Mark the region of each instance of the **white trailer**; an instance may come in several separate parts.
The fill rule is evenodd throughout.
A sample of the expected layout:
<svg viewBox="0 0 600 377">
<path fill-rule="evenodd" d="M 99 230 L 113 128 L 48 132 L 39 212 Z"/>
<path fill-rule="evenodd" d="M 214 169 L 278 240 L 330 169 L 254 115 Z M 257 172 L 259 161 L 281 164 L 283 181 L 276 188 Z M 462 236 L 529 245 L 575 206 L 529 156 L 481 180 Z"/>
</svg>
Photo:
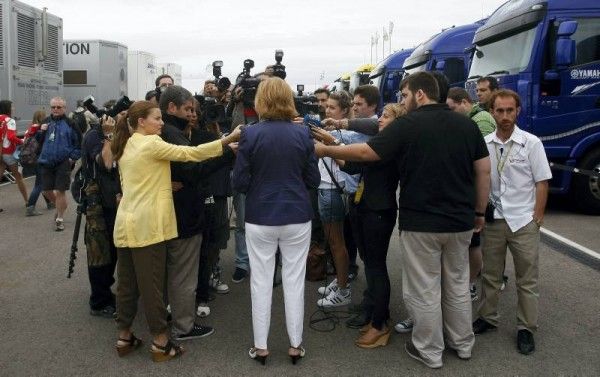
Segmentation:
<svg viewBox="0 0 600 377">
<path fill-rule="evenodd" d="M 143 100 L 147 92 L 155 88 L 155 80 L 158 75 L 156 64 L 156 59 L 154 55 L 150 53 L 142 51 L 129 51 L 127 64 L 128 68 L 128 96 L 132 101 Z"/>
<path fill-rule="evenodd" d="M 29 124 L 34 112 L 40 109 L 45 109 L 48 113 L 50 98 L 63 95 L 62 68 L 62 55 L 60 49 L 63 33 L 62 19 L 47 12 L 45 8 L 41 10 L 15 0 L 0 0 L 0 99 L 7 99 L 13 102 L 15 109 L 13 116 L 17 122 L 18 131 L 23 132 Z"/>
<path fill-rule="evenodd" d="M 182 69 L 181 65 L 174 63 L 158 63 L 158 67 L 157 76 L 164 74 L 170 75 L 174 80 L 174 84 L 180 86 L 182 85 Z"/>
<path fill-rule="evenodd" d="M 126 46 L 116 42 L 101 40 L 64 40 L 63 45 L 63 60 L 64 94 L 69 110 L 75 109 L 77 100 L 83 99 L 90 94 L 96 99 L 95 105 L 100 108 L 106 101 L 119 98 L 127 94 L 127 68 L 128 54 Z"/>
</svg>

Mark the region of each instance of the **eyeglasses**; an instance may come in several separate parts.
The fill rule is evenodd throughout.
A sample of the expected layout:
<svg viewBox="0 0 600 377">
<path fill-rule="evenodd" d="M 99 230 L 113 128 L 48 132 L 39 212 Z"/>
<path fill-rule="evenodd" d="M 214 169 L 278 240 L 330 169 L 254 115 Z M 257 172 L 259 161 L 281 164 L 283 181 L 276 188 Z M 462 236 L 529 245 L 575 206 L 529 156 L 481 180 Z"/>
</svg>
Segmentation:
<svg viewBox="0 0 600 377">
<path fill-rule="evenodd" d="M 49 108 L 54 109 L 60 109 L 64 107 L 62 106 L 52 106 Z"/>
</svg>

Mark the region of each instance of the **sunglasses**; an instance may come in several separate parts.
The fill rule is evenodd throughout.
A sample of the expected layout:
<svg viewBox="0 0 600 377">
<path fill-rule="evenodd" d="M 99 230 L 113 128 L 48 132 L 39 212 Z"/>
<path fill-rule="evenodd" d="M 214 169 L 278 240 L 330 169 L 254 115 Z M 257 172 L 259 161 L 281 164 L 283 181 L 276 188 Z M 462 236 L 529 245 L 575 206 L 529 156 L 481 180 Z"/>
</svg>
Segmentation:
<svg viewBox="0 0 600 377">
<path fill-rule="evenodd" d="M 49 108 L 54 109 L 60 109 L 64 107 L 62 106 L 52 106 Z"/>
</svg>

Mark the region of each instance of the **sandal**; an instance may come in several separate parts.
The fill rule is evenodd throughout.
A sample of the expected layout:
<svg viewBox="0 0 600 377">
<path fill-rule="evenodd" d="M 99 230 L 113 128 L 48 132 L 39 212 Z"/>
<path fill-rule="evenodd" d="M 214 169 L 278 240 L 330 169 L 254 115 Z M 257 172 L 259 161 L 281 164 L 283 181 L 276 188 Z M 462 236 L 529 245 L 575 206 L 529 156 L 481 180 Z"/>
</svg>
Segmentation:
<svg viewBox="0 0 600 377">
<path fill-rule="evenodd" d="M 263 365 L 265 365 L 267 357 L 269 356 L 269 352 L 264 355 L 259 355 L 258 352 L 259 349 L 255 347 L 251 347 L 253 348 L 250 348 L 248 354 L 250 358 L 262 364 Z"/>
<path fill-rule="evenodd" d="M 153 362 L 163 362 L 181 356 L 184 352 L 184 348 L 178 345 L 176 345 L 169 340 L 165 346 L 161 346 L 153 342 L 151 350 L 152 358 Z"/>
<path fill-rule="evenodd" d="M 304 357 L 306 352 L 304 348 L 300 345 L 301 346 L 295 347 L 290 346 L 290 350 L 293 349 L 299 351 L 299 353 L 297 354 L 291 355 L 293 354 L 289 354 L 289 356 L 291 359 L 292 364 L 296 364 L 298 360 Z"/>
<path fill-rule="evenodd" d="M 117 343 L 116 348 L 119 357 L 123 357 L 135 350 L 139 348 L 142 344 L 142 340 L 136 338 L 132 332 L 129 339 L 125 339 L 119 338 L 118 342 L 122 342 L 125 344 L 120 345 Z"/>
</svg>

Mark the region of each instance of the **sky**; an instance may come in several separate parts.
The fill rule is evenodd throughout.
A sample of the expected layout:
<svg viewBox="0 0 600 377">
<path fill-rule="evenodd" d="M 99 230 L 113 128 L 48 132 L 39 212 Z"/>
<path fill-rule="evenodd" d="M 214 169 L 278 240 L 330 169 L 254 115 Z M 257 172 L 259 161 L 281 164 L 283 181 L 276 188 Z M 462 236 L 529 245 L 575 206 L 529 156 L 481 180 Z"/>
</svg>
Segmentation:
<svg viewBox="0 0 600 377">
<path fill-rule="evenodd" d="M 352 71 L 364 63 L 376 63 L 375 50 L 371 61 L 371 37 L 378 33 L 377 61 L 383 58 L 382 43 L 383 28 L 394 22 L 394 28 L 391 37 L 391 51 L 414 47 L 445 28 L 467 24 L 488 16 L 506 0 L 434 0 L 426 2 L 419 0 L 371 0 L 367 1 L 347 0 L 310 0 L 262 1 L 223 0 L 219 1 L 195 0 L 166 1 L 162 0 L 50 0 L 22 0 L 38 8 L 48 7 L 48 12 L 63 18 L 63 39 L 101 39 L 119 42 L 127 46 L 129 50 L 142 50 L 154 54 L 159 62 L 172 62 L 182 65 L 183 86 L 193 91 L 199 91 L 204 80 L 212 77 L 211 63 L 215 60 L 223 60 L 223 74 L 233 81 L 243 68 L 243 61 L 249 58 L 255 61 L 254 74 L 263 71 L 266 66 L 275 62 L 274 53 L 277 48 L 284 51 L 283 63 L 286 67 L 288 81 L 292 86 L 303 83 L 308 91 L 332 82 L 343 73 Z M 390 47 L 389 40 L 385 45 L 385 55 L 389 55 Z"/>
</svg>

